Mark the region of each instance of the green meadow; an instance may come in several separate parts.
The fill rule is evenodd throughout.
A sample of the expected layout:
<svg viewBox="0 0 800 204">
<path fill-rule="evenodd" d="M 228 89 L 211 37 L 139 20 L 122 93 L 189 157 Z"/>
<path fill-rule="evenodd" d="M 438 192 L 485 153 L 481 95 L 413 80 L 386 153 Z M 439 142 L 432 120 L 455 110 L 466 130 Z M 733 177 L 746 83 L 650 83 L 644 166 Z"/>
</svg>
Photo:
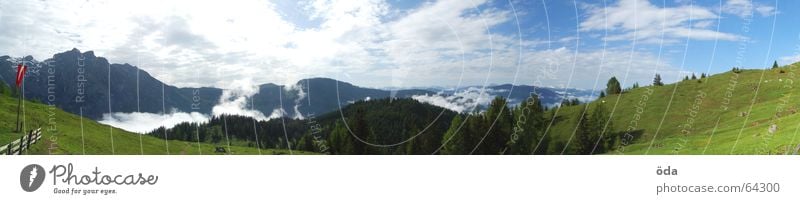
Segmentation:
<svg viewBox="0 0 800 204">
<path fill-rule="evenodd" d="M 601 102 L 607 113 L 612 113 L 609 130 L 621 135 L 628 135 L 628 142 L 618 142 L 616 149 L 606 154 L 687 154 L 691 155 L 708 154 L 794 154 L 800 142 L 798 135 L 800 128 L 800 116 L 797 112 L 800 89 L 800 66 L 795 64 L 778 68 L 766 69 L 730 71 L 695 80 L 684 80 L 676 83 L 659 86 L 650 85 L 628 90 L 620 94 L 611 95 L 589 103 L 589 108 Z M 555 110 L 551 110 L 549 119 L 555 118 L 557 122 L 550 128 L 549 136 L 557 140 L 568 140 L 572 135 L 575 125 L 574 119 L 580 115 L 580 106 L 570 106 Z"/>
<path fill-rule="evenodd" d="M 800 83 L 795 84 L 800 73 L 800 66 L 795 64 L 777 68 L 730 71 L 697 79 L 691 79 L 661 86 L 650 85 L 626 90 L 621 94 L 610 95 L 588 103 L 590 113 L 597 107 L 603 107 L 612 120 L 605 134 L 617 134 L 616 148 L 605 154 L 686 154 L 691 155 L 710 154 L 714 155 L 737 154 L 795 154 L 800 142 L 800 114 L 798 114 Z M 130 155 L 143 154 L 150 155 L 245 154 L 249 155 L 298 154 L 309 154 L 310 152 L 273 149 L 260 149 L 249 147 L 246 141 L 224 141 L 218 144 L 175 140 L 129 132 L 93 121 L 38 102 L 24 101 L 25 131 L 42 127 L 43 139 L 25 154 L 91 155 Z M 563 107 L 546 112 L 546 120 L 555 120 L 547 130 L 547 137 L 562 143 L 575 139 L 574 131 L 580 114 L 581 105 Z M 5 94 L 0 97 L 0 135 L 0 144 L 6 144 L 20 137 L 22 133 L 14 132 L 18 99 Z M 224 147 L 228 153 L 215 153 L 217 147 Z"/>
<path fill-rule="evenodd" d="M 93 121 L 61 110 L 52 106 L 30 101 L 24 101 L 24 110 L 25 131 L 42 127 L 42 140 L 30 148 L 25 154 L 46 155 L 50 154 L 59 155 L 135 155 L 139 154 L 152 155 L 195 155 L 236 154 L 257 155 L 290 154 L 289 150 L 267 149 L 259 149 L 245 146 L 242 142 L 232 141 L 230 148 L 226 142 L 218 144 L 190 142 L 175 140 L 166 140 L 148 135 L 129 132 Z M 0 127 L 0 144 L 6 144 L 19 138 L 23 134 L 15 132 L 15 125 L 17 109 L 17 99 L 3 94 L 0 98 Z M 215 153 L 216 146 L 226 148 L 226 153 Z M 292 151 L 291 154 L 308 154 L 308 152 L 298 151 Z"/>
</svg>

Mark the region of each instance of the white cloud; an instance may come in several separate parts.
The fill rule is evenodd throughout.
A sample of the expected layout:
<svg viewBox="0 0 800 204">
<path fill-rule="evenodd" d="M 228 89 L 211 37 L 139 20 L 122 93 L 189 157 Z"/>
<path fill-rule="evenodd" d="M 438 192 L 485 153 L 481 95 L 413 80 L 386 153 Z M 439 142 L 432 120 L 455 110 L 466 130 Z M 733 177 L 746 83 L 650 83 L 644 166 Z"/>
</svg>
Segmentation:
<svg viewBox="0 0 800 204">
<path fill-rule="evenodd" d="M 350 22 L 364 18 L 355 15 L 351 19 L 335 18 L 325 22 L 333 25 L 318 28 L 300 29 L 294 24 L 283 19 L 272 3 L 254 0 L 243 0 L 234 2 L 164 1 L 153 0 L 133 1 L 101 1 L 80 2 L 64 1 L 36 1 L 24 2 L 0 1 L 1 14 L 0 31 L 4 37 L 0 42 L 0 53 L 15 56 L 33 55 L 41 59 L 76 47 L 82 50 L 94 50 L 98 56 L 108 57 L 112 62 L 129 63 L 139 66 L 165 82 L 181 86 L 224 86 L 226 82 L 244 76 L 251 76 L 261 82 L 280 82 L 288 77 L 294 79 L 301 78 L 296 73 L 308 74 L 324 69 L 320 62 L 340 55 L 357 53 L 361 48 L 353 48 L 338 44 L 335 40 L 346 34 L 348 29 L 358 26 L 370 26 Z M 354 1 L 348 1 L 347 5 L 363 8 Z M 23 11 L 27 15 L 16 15 L 14 11 Z M 348 10 L 332 10 L 346 14 Z"/>
<path fill-rule="evenodd" d="M 738 16 L 742 18 L 752 17 L 756 12 L 763 17 L 775 15 L 777 11 L 776 11 L 775 7 L 759 3 L 755 3 L 751 0 L 727 0 L 722 8 L 723 12 L 729 14 Z"/>
<path fill-rule="evenodd" d="M 250 80 L 248 79 L 242 79 L 240 80 L 235 80 L 230 84 L 231 88 L 223 90 L 219 103 L 212 108 L 212 114 L 216 116 L 223 115 L 238 115 L 251 117 L 263 121 L 270 119 L 261 112 L 252 108 L 252 101 L 248 100 L 259 91 L 259 87 Z M 284 116 L 285 111 L 278 116 Z"/>
<path fill-rule="evenodd" d="M 293 86 L 293 89 L 297 90 L 297 97 L 294 102 L 294 111 L 295 115 L 294 118 L 297 119 L 303 119 L 305 118 L 299 109 L 300 105 L 302 102 L 307 96 L 306 92 L 304 91 L 304 87 L 302 86 Z"/>
<path fill-rule="evenodd" d="M 299 79 L 312 76 L 337 77 L 344 73 L 355 78 L 352 83 L 368 86 L 385 86 L 393 75 L 405 86 L 431 85 L 429 81 L 404 80 L 409 76 L 400 73 L 430 72 L 430 67 L 459 60 L 462 54 L 483 56 L 489 55 L 492 44 L 505 50 L 515 37 L 488 33 L 487 29 L 512 19 L 508 11 L 491 8 L 477 8 L 488 4 L 488 0 L 465 1 L 445 0 L 429 3 L 408 11 L 399 11 L 383 0 L 363 0 L 343 1 L 315 0 L 297 3 L 303 8 L 296 9 L 317 25 L 301 26 L 282 15 L 274 3 L 252 0 L 231 2 L 161 1 L 153 0 L 131 1 L 91 1 L 78 3 L 69 1 L 40 1 L 16 2 L 0 0 L 2 11 L 25 11 L 27 15 L 14 15 L 10 12 L 0 12 L 0 32 L 4 38 L 0 40 L 0 53 L 15 56 L 33 55 L 40 59 L 76 47 L 84 51 L 94 50 L 97 55 L 107 57 L 113 62 L 135 64 L 166 83 L 181 86 L 207 86 L 226 87 L 229 81 L 247 77 L 258 83 L 292 84 Z M 461 70 L 458 66 L 455 70 L 439 70 L 448 72 Z"/>
<path fill-rule="evenodd" d="M 777 14 L 777 10 L 774 7 L 770 6 L 763 6 L 763 5 L 755 8 L 755 9 L 760 15 L 765 16 L 771 16 Z"/>
<path fill-rule="evenodd" d="M 511 20 L 513 16 L 507 11 L 487 9 L 477 12 L 475 6 L 485 5 L 487 0 L 471 1 L 445 0 L 432 3 L 426 3 L 422 6 L 409 12 L 406 16 L 395 21 L 389 22 L 381 32 L 385 39 L 378 46 L 385 59 L 383 63 L 394 69 L 388 70 L 381 70 L 378 74 L 389 78 L 392 83 L 383 86 L 421 85 L 430 79 L 419 79 L 420 75 L 436 76 L 449 75 L 455 73 L 468 72 L 466 77 L 483 78 L 488 72 L 491 66 L 483 66 L 479 72 L 469 72 L 463 69 L 464 58 L 480 59 L 484 65 L 490 64 L 489 56 L 495 52 L 502 50 L 515 48 L 513 44 L 521 42 L 513 40 L 513 36 L 506 36 L 495 33 L 491 33 L 489 29 Z M 467 82 L 479 83 L 480 79 Z M 450 83 L 460 81 L 457 79 L 449 81 Z"/>
<path fill-rule="evenodd" d="M 784 65 L 791 64 L 795 63 L 800 62 L 800 54 L 795 54 L 797 55 L 787 56 L 786 56 L 779 58 L 779 62 Z"/>
<path fill-rule="evenodd" d="M 668 7 L 662 8 L 655 5 L 646 0 L 621 0 L 615 4 L 607 7 L 595 7 L 588 9 L 588 17 L 580 23 L 580 31 L 610 30 L 607 40 L 635 40 L 646 43 L 659 43 L 663 32 L 664 41 L 671 42 L 678 39 L 682 40 L 688 38 L 696 40 L 712 40 L 716 39 L 733 41 L 743 39 L 743 37 L 734 34 L 719 32 L 709 28 L 708 21 L 716 22 L 720 16 L 709 9 L 697 6 L 687 5 L 682 5 L 675 7 Z"/>
<path fill-rule="evenodd" d="M 280 108 L 275 108 L 268 118 L 271 119 L 280 118 L 288 115 L 286 111 L 284 109 Z"/>
<path fill-rule="evenodd" d="M 209 116 L 196 112 L 187 113 L 183 112 L 174 112 L 166 114 L 146 113 L 137 112 L 129 113 L 118 113 L 104 114 L 102 119 L 97 122 L 104 124 L 109 125 L 128 131 L 138 133 L 146 133 L 161 127 L 171 128 L 180 123 L 187 122 L 192 122 L 197 123 L 208 122 Z"/>
<path fill-rule="evenodd" d="M 520 53 L 514 50 L 502 51 L 497 51 L 493 53 L 495 70 L 491 72 L 492 79 L 497 79 L 506 83 L 511 83 L 516 79 L 514 83 L 557 88 L 602 89 L 609 78 L 615 76 L 628 87 L 635 82 L 645 85 L 651 83 L 655 73 L 661 74 L 665 83 L 674 82 L 680 74 L 679 70 L 663 59 L 659 60 L 657 56 L 652 53 L 621 48 L 609 48 L 605 50 L 576 50 L 563 47 L 549 49 L 535 49 L 531 48 L 522 52 L 519 70 L 517 70 L 517 63 Z M 469 59 L 465 62 L 467 72 L 483 72 L 482 67 L 489 67 L 488 55 Z M 421 74 L 416 76 L 417 79 L 428 80 L 458 81 L 458 74 L 447 74 L 433 75 Z M 440 67 L 455 67 L 460 66 L 460 62 L 445 64 L 441 64 Z"/>
<path fill-rule="evenodd" d="M 237 90 L 241 84 L 230 82 L 246 79 L 252 84 L 268 83 L 293 84 L 301 78 L 322 76 L 336 78 L 367 87 L 460 86 L 493 83 L 512 83 L 531 84 L 542 70 L 557 67 L 551 76 L 540 80 L 546 85 L 593 88 L 594 74 L 571 74 L 573 60 L 577 64 L 575 73 L 596 73 L 598 61 L 603 58 L 600 51 L 580 49 L 578 53 L 567 49 L 540 49 L 535 39 L 521 39 L 515 32 L 497 33 L 493 28 L 503 24 L 514 24 L 516 18 L 530 17 L 494 7 L 490 0 L 445 0 L 421 3 L 419 7 L 400 11 L 383 0 L 359 0 L 345 1 L 315 0 L 303 2 L 298 10 L 313 25 L 303 25 L 283 15 L 272 2 L 244 0 L 234 2 L 141 0 L 137 1 L 93 1 L 76 3 L 71 1 L 35 1 L 15 2 L 0 0 L 0 37 L 0 54 L 19 56 L 31 54 L 40 58 L 76 47 L 82 50 L 95 50 L 97 55 L 109 57 L 112 62 L 135 64 L 165 83 L 180 86 L 212 86 Z M 643 0 L 624 0 L 609 8 L 609 25 L 621 32 L 609 38 L 624 38 L 631 33 L 633 23 L 639 23 L 637 38 L 649 39 L 660 34 L 661 13 L 667 13 L 667 38 L 690 36 L 695 39 L 738 39 L 738 36 L 707 30 L 718 16 L 704 8 L 683 6 L 672 8 L 659 8 Z M 218 113 L 242 114 L 268 118 L 249 111 L 247 95 L 230 92 L 216 109 Z M 612 75 L 622 76 L 628 65 L 630 52 L 612 49 L 606 53 L 606 68 L 601 81 Z M 645 53 L 636 52 L 630 78 L 641 79 L 651 78 L 656 59 Z M 589 9 L 589 16 L 580 26 L 585 30 L 603 29 L 601 10 Z M 638 2 L 639 15 L 635 19 L 631 12 L 632 2 Z M 693 13 L 693 25 L 688 24 L 688 11 Z M 27 15 L 13 15 L 10 11 L 24 11 Z M 670 70 L 668 65 L 661 65 L 663 70 Z"/>
<path fill-rule="evenodd" d="M 451 95 L 446 95 L 441 93 L 433 95 L 416 95 L 411 97 L 417 101 L 445 108 L 460 113 L 471 112 L 481 106 L 487 106 L 495 96 L 488 93 L 491 90 L 483 90 L 477 87 L 468 87 L 468 88 L 454 93 Z"/>
</svg>

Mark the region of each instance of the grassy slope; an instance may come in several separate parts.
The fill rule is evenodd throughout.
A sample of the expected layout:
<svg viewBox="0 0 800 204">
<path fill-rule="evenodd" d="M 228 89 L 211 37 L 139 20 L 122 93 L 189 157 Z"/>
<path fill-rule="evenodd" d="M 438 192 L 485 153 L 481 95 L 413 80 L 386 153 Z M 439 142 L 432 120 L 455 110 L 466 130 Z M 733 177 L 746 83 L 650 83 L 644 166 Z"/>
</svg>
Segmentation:
<svg viewBox="0 0 800 204">
<path fill-rule="evenodd" d="M 800 84 L 792 84 L 800 79 L 800 66 L 794 65 L 772 70 L 744 70 L 738 74 L 727 72 L 708 77 L 701 83 L 691 80 L 658 87 L 648 86 L 629 91 L 621 95 L 613 95 L 591 103 L 603 103 L 609 114 L 613 108 L 612 127 L 614 131 L 622 131 L 634 120 L 637 104 L 647 95 L 648 89 L 652 89 L 652 93 L 645 102 L 644 112 L 639 115 L 638 128 L 644 132 L 635 139 L 633 144 L 625 147 L 622 154 L 671 154 L 676 153 L 685 154 L 781 154 L 795 148 L 800 139 L 797 135 L 800 124 L 800 114 L 791 113 L 800 105 L 796 102 Z M 43 127 L 44 140 L 31 148 L 31 154 L 83 154 L 80 117 L 45 105 L 25 101 L 26 128 Z M 111 131 L 114 139 L 114 154 L 167 154 L 165 140 L 145 135 L 141 136 L 141 150 L 139 135 L 97 123 L 84 117 L 83 128 L 86 154 L 112 154 Z M 15 98 L 0 96 L 0 132 L 0 144 L 5 144 L 19 137 L 19 133 L 13 133 L 17 102 Z M 557 122 L 551 127 L 549 136 L 559 140 L 566 140 L 571 136 L 575 126 L 573 119 L 580 107 L 575 106 L 559 109 Z M 197 143 L 168 140 L 170 154 L 199 154 Z M 726 111 L 722 109 L 726 92 L 734 78 L 737 82 Z M 253 148 L 233 146 L 233 154 L 258 154 L 258 150 Z M 763 72 L 763 78 L 752 110 L 745 118 L 739 115 L 749 109 Z M 201 143 L 199 147 L 203 154 L 212 154 L 216 145 Z M 55 121 L 55 130 L 49 130 L 48 119 L 52 110 Z M 262 150 L 261 154 L 288 153 L 284 150 Z M 779 127 L 775 134 L 769 134 L 767 130 L 772 123 Z M 680 133 L 687 124 L 691 124 L 689 135 Z M 697 113 L 694 117 L 689 114 L 695 104 Z M 698 91 L 703 91 L 706 95 L 698 100 Z M 52 152 L 46 148 L 54 143 L 56 147 Z M 620 103 L 614 107 L 618 98 Z"/>
<path fill-rule="evenodd" d="M 43 140 L 33 146 L 27 154 L 85 154 L 91 154 L 100 155 L 123 154 L 215 154 L 214 150 L 217 145 L 205 143 L 197 143 L 172 140 L 168 141 L 150 136 L 133 133 L 101 124 L 86 118 L 82 119 L 83 135 L 81 128 L 81 117 L 63 111 L 43 104 L 25 101 L 26 130 L 42 126 L 43 134 Z M 15 126 L 17 106 L 16 98 L 5 96 L 0 96 L 0 124 L 0 144 L 6 144 L 20 137 L 20 133 L 12 132 Z M 226 145 L 219 145 L 225 147 L 232 154 L 259 154 L 259 149 L 234 145 L 229 150 Z M 261 149 L 261 154 L 289 154 L 288 150 Z M 308 152 L 293 151 L 294 154 L 305 154 Z M 113 153 L 112 150 L 112 132 L 113 136 Z M 169 152 L 166 151 L 168 143 Z M 56 148 L 48 150 L 52 146 Z M 85 141 L 84 145 L 81 140 Z"/>
<path fill-rule="evenodd" d="M 612 118 L 613 130 L 619 132 L 626 129 L 634 119 L 638 103 L 645 101 L 644 112 L 639 114 L 638 129 L 643 130 L 643 134 L 635 139 L 632 144 L 612 154 L 776 154 L 791 153 L 800 139 L 797 135 L 800 124 L 800 114 L 796 114 L 798 94 L 800 83 L 793 84 L 794 81 L 800 81 L 800 66 L 794 64 L 777 69 L 763 70 L 744 70 L 736 76 L 734 72 L 727 72 L 708 77 L 699 84 L 696 79 L 658 87 L 648 86 L 629 91 L 621 95 L 613 95 L 591 103 L 603 103 L 609 114 L 614 109 Z M 560 141 L 570 137 L 575 126 L 573 118 L 578 114 L 579 106 L 562 108 L 558 113 L 559 121 L 551 129 L 551 136 Z M 739 114 L 748 111 L 754 96 L 756 96 L 751 112 L 745 117 Z M 726 97 L 726 92 L 730 87 L 732 81 L 736 81 L 734 91 Z M 778 128 L 774 134 L 769 134 L 768 130 L 771 124 L 776 124 Z M 727 110 L 723 109 L 725 98 L 731 99 Z M 642 100 L 647 94 L 648 89 L 653 89 L 647 100 Z M 755 90 L 759 85 L 759 79 L 761 83 L 757 96 Z M 693 116 L 689 113 L 694 110 L 698 113 Z M 700 91 L 705 92 L 705 97 L 700 96 Z M 670 99 L 674 91 L 674 96 L 670 106 Z M 683 134 L 684 130 L 688 130 L 689 134 Z M 619 103 L 613 108 L 619 98 Z"/>
</svg>

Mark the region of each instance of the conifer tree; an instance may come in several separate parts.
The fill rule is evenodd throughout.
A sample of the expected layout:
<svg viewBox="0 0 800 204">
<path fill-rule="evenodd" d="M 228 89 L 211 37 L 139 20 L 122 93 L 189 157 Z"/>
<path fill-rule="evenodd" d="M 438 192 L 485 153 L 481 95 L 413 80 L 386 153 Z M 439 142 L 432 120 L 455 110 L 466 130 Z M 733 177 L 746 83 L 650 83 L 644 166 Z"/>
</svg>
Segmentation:
<svg viewBox="0 0 800 204">
<path fill-rule="evenodd" d="M 575 124 L 573 132 L 573 140 L 569 142 L 563 151 L 564 154 L 587 154 L 591 150 L 588 144 L 589 144 L 591 139 L 590 130 L 591 125 L 589 119 L 589 114 L 587 111 L 587 105 L 582 105 L 580 111 L 576 112 L 576 114 L 574 118 Z"/>
<path fill-rule="evenodd" d="M 611 77 L 608 81 L 607 83 L 606 92 L 609 95 L 620 94 L 622 91 L 620 82 L 615 78 L 617 77 Z"/>
<path fill-rule="evenodd" d="M 354 138 L 352 136 L 344 126 L 341 121 L 337 121 L 329 137 L 329 143 L 331 147 L 331 153 L 336 154 L 354 154 L 353 146 L 354 142 Z"/>
<path fill-rule="evenodd" d="M 507 99 L 497 96 L 490 104 L 485 114 L 485 117 L 483 122 L 487 132 L 483 137 L 483 141 L 479 146 L 474 153 L 477 154 L 497 154 L 501 153 L 508 143 L 509 137 L 511 134 L 513 123 L 513 118 L 507 105 Z"/>
<path fill-rule="evenodd" d="M 440 154 L 466 154 L 465 149 L 466 147 L 464 143 L 464 133 L 467 128 L 464 128 L 467 126 L 462 118 L 461 115 L 456 115 L 452 120 L 449 128 L 443 137 L 442 141 L 443 147 Z"/>
<path fill-rule="evenodd" d="M 610 150 L 613 146 L 616 139 L 614 134 L 610 130 L 613 126 L 606 113 L 604 106 L 599 102 L 595 107 L 590 119 L 591 127 L 591 139 L 594 140 L 594 144 L 592 144 L 592 148 L 588 154 L 598 154 L 606 152 Z"/>
<path fill-rule="evenodd" d="M 571 104 L 571 103 L 570 99 L 566 98 L 562 99 L 562 100 L 560 104 L 560 107 L 564 107 L 572 105 Z"/>
<path fill-rule="evenodd" d="M 656 86 L 663 86 L 662 80 L 660 74 L 655 74 L 653 85 Z"/>
<path fill-rule="evenodd" d="M 570 105 L 577 105 L 581 104 L 580 100 L 578 98 L 574 98 L 570 100 Z"/>
<path fill-rule="evenodd" d="M 511 139 L 508 146 L 509 146 L 506 154 L 532 154 L 536 145 L 539 145 L 539 137 L 543 132 L 542 127 L 544 123 L 544 110 L 542 109 L 540 101 L 537 96 L 531 96 L 517 108 L 514 112 L 516 123 L 515 121 Z"/>
<path fill-rule="evenodd" d="M 358 109 L 348 125 L 352 128 L 352 132 L 358 139 L 353 138 L 353 154 L 364 155 L 370 153 L 370 146 L 363 141 L 369 142 L 370 142 L 372 138 L 370 132 L 365 116 L 364 110 Z M 361 142 L 357 139 L 363 140 Z"/>
</svg>

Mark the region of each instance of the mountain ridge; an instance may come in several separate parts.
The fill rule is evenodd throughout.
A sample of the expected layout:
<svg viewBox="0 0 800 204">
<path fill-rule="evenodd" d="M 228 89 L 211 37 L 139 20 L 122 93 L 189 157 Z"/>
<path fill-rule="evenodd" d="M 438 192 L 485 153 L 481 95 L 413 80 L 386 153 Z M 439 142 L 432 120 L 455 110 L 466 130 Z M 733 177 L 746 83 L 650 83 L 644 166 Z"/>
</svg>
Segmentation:
<svg viewBox="0 0 800 204">
<path fill-rule="evenodd" d="M 104 114 L 122 112 L 168 113 L 173 111 L 188 112 L 198 112 L 210 115 L 226 90 L 214 87 L 179 87 L 164 83 L 138 67 L 127 63 L 111 63 L 107 58 L 96 56 L 94 51 L 81 52 L 77 47 L 65 52 L 58 53 L 43 61 L 38 61 L 31 56 L 20 58 L 13 58 L 9 56 L 0 56 L 0 79 L 7 84 L 13 86 L 16 72 L 16 64 L 23 61 L 30 67 L 25 79 L 25 97 L 52 104 L 71 113 L 80 114 L 95 120 L 103 119 Z M 266 115 L 276 112 L 285 114 L 281 115 L 301 118 L 310 114 L 321 114 L 333 111 L 359 100 L 377 99 L 390 97 L 405 98 L 422 95 L 439 95 L 446 97 L 457 93 L 435 88 L 424 89 L 418 88 L 390 90 L 362 87 L 350 83 L 329 78 L 316 77 L 299 80 L 291 86 L 268 83 L 258 85 L 259 91 L 251 97 L 253 103 L 249 108 L 257 110 Z M 487 87 L 491 93 L 495 89 L 506 89 L 510 91 L 499 91 L 495 93 L 507 97 L 514 101 L 522 101 L 536 88 L 546 104 L 558 104 L 564 94 L 559 94 L 558 90 L 522 85 L 501 84 Z M 508 86 L 515 87 L 513 93 Z"/>
</svg>

